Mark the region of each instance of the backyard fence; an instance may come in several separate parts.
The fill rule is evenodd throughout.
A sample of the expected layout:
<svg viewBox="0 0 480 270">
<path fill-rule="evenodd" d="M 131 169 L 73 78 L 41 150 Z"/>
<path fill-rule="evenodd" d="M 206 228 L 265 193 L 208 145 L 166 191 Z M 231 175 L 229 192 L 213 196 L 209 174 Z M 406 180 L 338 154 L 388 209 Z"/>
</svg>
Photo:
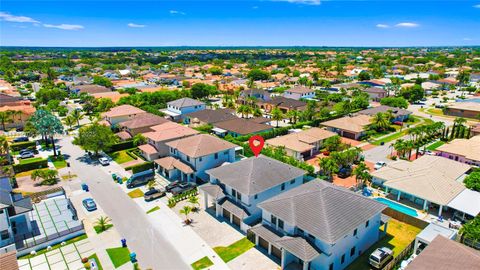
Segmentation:
<svg viewBox="0 0 480 270">
<path fill-rule="evenodd" d="M 395 257 L 386 265 L 381 269 L 384 270 L 396 269 L 396 268 L 406 257 L 410 255 L 413 250 L 415 241 L 414 239 L 408 246 Z"/>
<path fill-rule="evenodd" d="M 425 221 L 409 215 L 398 211 L 388 207 L 382 213 L 395 219 L 400 221 L 418 228 L 423 229 L 428 226 L 429 223 Z"/>
</svg>

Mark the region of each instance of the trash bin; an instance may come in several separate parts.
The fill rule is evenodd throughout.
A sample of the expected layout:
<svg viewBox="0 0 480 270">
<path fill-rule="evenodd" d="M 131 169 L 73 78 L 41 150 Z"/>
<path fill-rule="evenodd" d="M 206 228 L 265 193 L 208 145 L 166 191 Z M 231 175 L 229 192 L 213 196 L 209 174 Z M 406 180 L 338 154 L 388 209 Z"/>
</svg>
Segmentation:
<svg viewBox="0 0 480 270">
<path fill-rule="evenodd" d="M 123 183 L 122 177 L 118 177 L 117 180 L 118 183 L 121 184 Z"/>
<path fill-rule="evenodd" d="M 122 240 L 121 238 L 122 247 L 125 247 L 123 248 L 127 247 L 127 242 L 125 238 L 123 238 Z"/>
<path fill-rule="evenodd" d="M 81 184 L 82 190 L 83 190 L 87 192 L 89 191 L 89 188 L 87 184 L 83 183 Z"/>
<path fill-rule="evenodd" d="M 133 252 L 131 253 L 130 254 L 130 261 L 133 263 L 137 262 L 136 255 L 137 254 Z"/>
<path fill-rule="evenodd" d="M 117 180 L 117 175 L 113 173 L 112 176 L 112 178 L 114 181 Z"/>
</svg>

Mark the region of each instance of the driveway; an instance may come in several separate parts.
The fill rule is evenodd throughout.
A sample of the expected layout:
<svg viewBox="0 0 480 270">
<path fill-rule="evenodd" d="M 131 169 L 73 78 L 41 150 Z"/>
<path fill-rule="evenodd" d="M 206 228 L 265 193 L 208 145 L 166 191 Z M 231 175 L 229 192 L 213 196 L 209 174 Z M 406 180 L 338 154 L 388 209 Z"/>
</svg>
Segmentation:
<svg viewBox="0 0 480 270">
<path fill-rule="evenodd" d="M 112 220 L 112 222 L 122 237 L 126 238 L 131 251 L 137 253 L 137 257 L 141 268 L 166 269 L 189 269 L 189 266 L 184 262 L 179 254 L 168 241 L 165 240 L 165 236 L 151 224 L 147 218 L 146 213 L 113 182 L 109 171 L 117 171 L 122 169 L 113 165 L 102 167 L 97 164 L 88 164 L 89 160 L 86 156 L 84 151 L 71 143 L 72 138 L 63 138 L 59 143 L 62 147 L 62 152 L 70 155 L 69 161 L 73 172 L 82 180 L 89 185 L 92 197 L 101 205 L 104 211 Z"/>
</svg>

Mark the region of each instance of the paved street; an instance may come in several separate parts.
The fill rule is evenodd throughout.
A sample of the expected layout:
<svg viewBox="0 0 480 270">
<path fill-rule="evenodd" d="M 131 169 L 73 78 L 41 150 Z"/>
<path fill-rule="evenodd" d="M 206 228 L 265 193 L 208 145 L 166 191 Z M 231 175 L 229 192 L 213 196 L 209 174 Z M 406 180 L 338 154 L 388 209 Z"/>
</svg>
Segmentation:
<svg viewBox="0 0 480 270">
<path fill-rule="evenodd" d="M 182 259 L 180 255 L 166 239 L 160 230 L 156 230 L 148 220 L 145 212 L 113 182 L 111 176 L 108 172 L 111 166 L 105 167 L 101 167 L 97 164 L 87 164 L 84 154 L 85 152 L 71 143 L 71 139 L 67 138 L 60 140 L 61 152 L 70 155 L 69 161 L 73 172 L 83 181 L 89 185 L 92 196 L 112 220 L 112 222 L 122 237 L 126 238 L 131 251 L 137 253 L 137 257 L 141 268 L 164 269 L 189 269 L 189 267 Z"/>
</svg>

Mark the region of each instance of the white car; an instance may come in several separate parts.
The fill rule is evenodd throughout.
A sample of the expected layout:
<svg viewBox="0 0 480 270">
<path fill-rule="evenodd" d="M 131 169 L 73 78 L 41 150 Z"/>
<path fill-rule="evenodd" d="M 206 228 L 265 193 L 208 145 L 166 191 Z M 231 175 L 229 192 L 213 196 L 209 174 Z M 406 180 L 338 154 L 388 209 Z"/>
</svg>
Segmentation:
<svg viewBox="0 0 480 270">
<path fill-rule="evenodd" d="M 382 161 L 379 161 L 374 164 L 374 169 L 377 170 L 387 165 L 386 164 L 386 163 Z"/>
<path fill-rule="evenodd" d="M 110 162 L 108 158 L 104 157 L 100 157 L 102 158 L 99 158 L 99 163 L 104 166 L 105 166 L 109 165 L 109 161 Z"/>
</svg>

